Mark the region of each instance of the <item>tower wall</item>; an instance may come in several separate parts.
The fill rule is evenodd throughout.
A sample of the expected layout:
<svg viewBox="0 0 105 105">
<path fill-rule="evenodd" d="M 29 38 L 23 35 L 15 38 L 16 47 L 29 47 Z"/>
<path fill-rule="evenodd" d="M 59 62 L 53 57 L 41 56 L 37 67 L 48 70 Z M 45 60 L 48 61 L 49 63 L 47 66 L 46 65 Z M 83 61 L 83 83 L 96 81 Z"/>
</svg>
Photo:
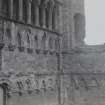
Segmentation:
<svg viewBox="0 0 105 105">
<path fill-rule="evenodd" d="M 84 6 L 84 0 L 62 0 L 62 22 L 63 26 L 61 27 L 63 27 L 62 31 L 63 35 L 63 49 L 65 50 L 76 47 L 76 46 L 80 46 L 84 44 L 84 40 L 83 42 L 85 35 L 85 21 Z"/>
</svg>

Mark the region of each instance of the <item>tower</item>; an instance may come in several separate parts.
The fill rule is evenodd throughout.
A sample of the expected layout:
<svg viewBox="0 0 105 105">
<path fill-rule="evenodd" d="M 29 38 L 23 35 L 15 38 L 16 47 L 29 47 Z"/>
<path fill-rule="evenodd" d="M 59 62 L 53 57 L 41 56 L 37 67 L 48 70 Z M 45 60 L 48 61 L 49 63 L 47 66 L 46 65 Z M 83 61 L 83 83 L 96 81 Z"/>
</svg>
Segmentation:
<svg viewBox="0 0 105 105">
<path fill-rule="evenodd" d="M 62 11 L 63 19 L 63 36 L 64 36 L 63 45 L 64 49 L 68 48 L 67 49 L 73 48 L 77 46 L 81 46 L 84 45 L 85 29 L 85 13 L 84 4 L 84 0 L 62 0 L 63 8 L 63 13 Z"/>
</svg>

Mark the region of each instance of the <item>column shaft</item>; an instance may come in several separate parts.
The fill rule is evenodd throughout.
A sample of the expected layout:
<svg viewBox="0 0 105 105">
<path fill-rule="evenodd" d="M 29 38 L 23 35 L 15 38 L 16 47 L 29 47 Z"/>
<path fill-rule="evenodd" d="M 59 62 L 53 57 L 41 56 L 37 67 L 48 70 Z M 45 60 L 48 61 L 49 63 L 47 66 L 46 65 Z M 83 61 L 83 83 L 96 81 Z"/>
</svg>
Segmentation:
<svg viewBox="0 0 105 105">
<path fill-rule="evenodd" d="M 46 17 L 45 8 L 42 8 L 42 27 L 45 28 L 46 28 Z"/>
<path fill-rule="evenodd" d="M 39 7 L 35 5 L 35 25 L 38 26 L 39 26 Z"/>
</svg>

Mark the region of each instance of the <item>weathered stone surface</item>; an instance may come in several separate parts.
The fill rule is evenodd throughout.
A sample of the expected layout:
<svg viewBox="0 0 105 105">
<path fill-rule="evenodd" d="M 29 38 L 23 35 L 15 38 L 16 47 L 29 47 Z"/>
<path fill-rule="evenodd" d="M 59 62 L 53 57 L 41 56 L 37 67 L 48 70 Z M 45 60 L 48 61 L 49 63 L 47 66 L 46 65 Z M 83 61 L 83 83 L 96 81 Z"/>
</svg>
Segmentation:
<svg viewBox="0 0 105 105">
<path fill-rule="evenodd" d="M 84 44 L 85 30 L 85 25 L 84 4 L 84 0 L 55 0 L 47 7 L 54 5 L 55 2 L 60 6 L 55 8 L 58 9 L 57 13 L 56 30 L 52 30 L 47 27 L 45 29 L 45 15 L 43 11 L 44 17 L 39 17 L 42 13 L 39 14 L 39 6 L 45 10 L 46 6 L 48 0 L 40 0 L 35 6 L 35 16 L 36 20 L 41 20 L 43 26 L 39 26 L 39 22 L 37 21 L 36 24 L 30 23 L 31 12 L 28 12 L 28 23 L 22 20 L 22 8 L 19 8 L 19 17 L 19 21 L 15 15 L 15 19 L 7 19 L 7 17 L 1 16 L 1 9 L 0 12 L 0 41 L 2 49 L 0 53 L 0 63 L 1 67 L 0 78 L 0 85 L 7 90 L 7 94 L 3 94 L 8 98 L 4 101 L 9 105 L 105 105 L 105 45 L 97 46 L 87 46 Z M 2 0 L 0 0 L 0 10 L 1 6 Z M 22 7 L 21 1 L 19 6 Z M 32 0 L 28 0 L 30 4 Z M 27 5 L 29 9 L 31 5 Z M 13 1 L 11 0 L 11 5 Z M 25 9 L 26 11 L 26 6 Z"/>
<path fill-rule="evenodd" d="M 68 94 L 69 100 L 72 100 L 68 102 L 70 103 L 68 104 L 79 105 L 77 104 L 82 105 L 80 104 L 85 105 L 102 105 L 100 104 L 104 105 L 105 101 L 104 102 L 105 94 L 105 59 L 105 50 L 104 52 L 105 46 L 103 45 L 99 45 L 101 46 L 87 46 L 80 48 L 77 49 L 73 51 L 71 51 L 67 54 L 68 53 L 63 53 L 63 73 L 67 76 L 62 77 L 63 85 L 62 87 L 65 92 L 65 87 L 67 92 L 67 93 L 63 93 L 65 94 L 69 93 Z M 70 82 L 67 82 L 68 81 Z"/>
</svg>

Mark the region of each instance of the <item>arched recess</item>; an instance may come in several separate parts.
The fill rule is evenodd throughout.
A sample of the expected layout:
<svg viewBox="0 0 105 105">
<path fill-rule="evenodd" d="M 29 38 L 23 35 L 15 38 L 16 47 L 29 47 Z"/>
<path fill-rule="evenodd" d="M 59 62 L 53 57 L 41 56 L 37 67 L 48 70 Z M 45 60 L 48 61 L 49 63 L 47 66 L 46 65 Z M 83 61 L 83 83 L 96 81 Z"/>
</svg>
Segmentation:
<svg viewBox="0 0 105 105">
<path fill-rule="evenodd" d="M 55 50 L 58 51 L 60 50 L 60 42 L 59 38 L 56 38 L 55 41 Z"/>
<path fill-rule="evenodd" d="M 47 0 L 40 0 L 39 11 L 39 24 L 41 27 L 45 26 L 46 22 L 45 24 L 46 17 L 45 19 L 45 11 Z"/>
<path fill-rule="evenodd" d="M 40 4 L 40 0 L 33 0 L 32 3 L 31 12 L 32 10 L 31 16 L 32 14 L 34 15 L 30 17 L 32 18 L 32 23 L 33 21 L 34 25 L 39 26 L 39 10 Z"/>
<path fill-rule="evenodd" d="M 36 34 L 34 37 L 34 43 L 35 49 L 38 49 L 39 47 L 38 36 Z"/>
<path fill-rule="evenodd" d="M 21 33 L 18 33 L 17 35 L 18 47 L 22 47 L 22 40 Z"/>
<path fill-rule="evenodd" d="M 19 0 L 13 0 L 13 17 L 16 21 L 19 17 Z"/>
<path fill-rule="evenodd" d="M 54 2 L 55 1 L 49 0 L 46 5 L 46 27 L 48 28 L 52 28 L 52 13 Z"/>
<path fill-rule="evenodd" d="M 30 33 L 28 32 L 26 33 L 27 41 L 27 48 L 31 48 L 31 42 Z"/>
<path fill-rule="evenodd" d="M 42 35 L 41 46 L 43 50 L 46 50 L 47 44 L 46 46 L 47 36 L 45 32 L 44 33 L 43 37 Z"/>
<path fill-rule="evenodd" d="M 6 34 L 7 40 L 8 45 L 10 45 L 12 41 L 11 29 L 7 28 L 6 30 Z"/>
<path fill-rule="evenodd" d="M 49 11 L 50 7 L 48 3 L 47 2 L 46 13 L 46 26 L 48 29 L 49 25 Z"/>
<path fill-rule="evenodd" d="M 52 29 L 55 30 L 56 28 L 56 24 L 57 20 L 56 22 L 57 18 L 57 15 L 58 9 L 56 4 L 55 4 L 52 11 Z"/>
<path fill-rule="evenodd" d="M 9 0 L 2 0 L 2 15 L 5 16 L 9 17 Z"/>
<path fill-rule="evenodd" d="M 32 0 L 31 5 L 31 23 L 34 24 L 35 22 L 35 11 L 36 13 L 35 8 L 35 0 Z"/>
<path fill-rule="evenodd" d="M 74 16 L 74 23 L 75 37 L 76 45 L 79 45 L 77 46 L 82 45 L 84 44 L 85 30 L 85 18 L 82 14 L 78 13 L 77 12 Z"/>
<path fill-rule="evenodd" d="M 49 44 L 48 42 L 49 48 L 49 50 L 53 50 L 54 42 L 53 38 L 50 37 L 49 40 Z"/>
<path fill-rule="evenodd" d="M 27 9 L 28 4 L 28 0 L 23 0 L 23 4 L 22 2 L 23 6 L 23 21 L 26 22 L 27 22 L 28 12 L 28 7 Z"/>
</svg>

